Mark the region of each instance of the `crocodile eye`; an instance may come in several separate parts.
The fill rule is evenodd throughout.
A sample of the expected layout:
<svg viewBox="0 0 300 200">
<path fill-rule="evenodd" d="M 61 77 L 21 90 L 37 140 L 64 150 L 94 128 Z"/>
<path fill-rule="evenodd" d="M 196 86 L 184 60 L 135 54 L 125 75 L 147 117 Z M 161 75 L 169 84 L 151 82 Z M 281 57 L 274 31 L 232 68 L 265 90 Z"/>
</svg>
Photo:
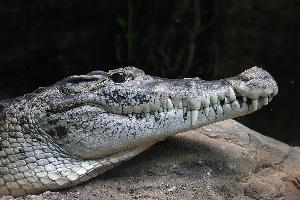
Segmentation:
<svg viewBox="0 0 300 200">
<path fill-rule="evenodd" d="M 124 83 L 127 79 L 128 78 L 127 75 L 121 72 L 116 73 L 112 74 L 108 77 L 114 82 L 117 83 Z"/>
</svg>

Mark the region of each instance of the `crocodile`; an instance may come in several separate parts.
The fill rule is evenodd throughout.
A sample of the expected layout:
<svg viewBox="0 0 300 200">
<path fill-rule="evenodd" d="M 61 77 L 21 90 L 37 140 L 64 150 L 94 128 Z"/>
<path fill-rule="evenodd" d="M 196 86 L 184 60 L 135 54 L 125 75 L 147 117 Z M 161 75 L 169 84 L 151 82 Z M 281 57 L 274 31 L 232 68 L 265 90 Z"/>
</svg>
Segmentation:
<svg viewBox="0 0 300 200">
<path fill-rule="evenodd" d="M 33 92 L 20 97 L 0 102 L 0 196 L 10 195 L 16 197 L 39 193 L 49 190 L 56 190 L 73 186 L 86 181 L 137 155 L 150 147 L 154 144 L 178 133 L 193 129 L 219 121 L 247 114 L 255 111 L 268 104 L 278 92 L 277 84 L 271 75 L 260 67 L 253 67 L 236 76 L 219 80 L 207 81 L 198 78 L 168 79 L 147 75 L 141 70 L 134 67 L 125 67 L 106 72 L 102 71 L 94 71 L 84 75 L 76 75 L 68 77 L 49 87 L 38 88 Z"/>
</svg>

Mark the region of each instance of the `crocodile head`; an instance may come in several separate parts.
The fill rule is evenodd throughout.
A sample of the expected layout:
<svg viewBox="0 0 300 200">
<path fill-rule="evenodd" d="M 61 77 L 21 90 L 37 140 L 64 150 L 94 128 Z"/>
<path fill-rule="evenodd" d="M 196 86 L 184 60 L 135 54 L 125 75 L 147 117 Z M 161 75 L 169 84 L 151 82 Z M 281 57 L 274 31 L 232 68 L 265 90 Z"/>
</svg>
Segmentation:
<svg viewBox="0 0 300 200">
<path fill-rule="evenodd" d="M 86 75 L 74 76 L 69 77 L 42 91 L 39 96 L 39 101 L 44 103 L 45 111 L 41 128 L 58 144 L 66 151 L 81 158 L 100 158 L 115 153 L 146 145 L 150 142 L 163 140 L 167 137 L 176 133 L 206 125 L 218 121 L 250 113 L 267 104 L 278 91 L 276 83 L 269 73 L 258 67 L 254 67 L 234 77 L 215 81 L 205 81 L 198 78 L 174 79 L 167 79 L 146 75 L 143 71 L 133 67 L 126 67 L 107 72 L 99 71 L 92 72 Z"/>
<path fill-rule="evenodd" d="M 0 103 L 0 196 L 6 195 L 19 196 L 69 187 L 98 175 L 110 169 L 120 162 L 127 160 L 148 148 L 155 143 L 179 132 L 203 126 L 214 122 L 247 114 L 256 110 L 267 104 L 278 91 L 276 83 L 269 73 L 260 68 L 254 67 L 234 77 L 215 81 L 205 81 L 198 78 L 178 79 L 166 79 L 147 75 L 141 70 L 131 67 L 126 67 L 107 72 L 97 71 L 84 75 L 68 77 L 50 87 L 40 88 L 34 92 L 15 99 Z"/>
</svg>

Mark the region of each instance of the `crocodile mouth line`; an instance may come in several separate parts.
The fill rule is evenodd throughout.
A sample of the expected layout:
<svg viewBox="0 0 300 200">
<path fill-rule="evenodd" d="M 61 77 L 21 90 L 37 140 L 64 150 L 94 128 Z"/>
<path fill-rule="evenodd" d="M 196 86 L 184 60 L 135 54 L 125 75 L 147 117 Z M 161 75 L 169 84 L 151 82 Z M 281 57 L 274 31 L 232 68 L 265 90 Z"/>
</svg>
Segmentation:
<svg viewBox="0 0 300 200">
<path fill-rule="evenodd" d="M 221 117 L 226 116 L 227 113 L 235 111 L 239 112 L 244 112 L 249 113 L 247 112 L 255 111 L 261 107 L 267 105 L 272 99 L 274 95 L 271 95 L 267 97 L 261 97 L 253 100 L 244 96 L 236 96 L 236 100 L 230 102 L 225 96 L 223 100 L 219 100 L 214 104 L 210 103 L 207 107 L 202 106 L 198 109 L 192 109 L 191 105 L 183 106 L 179 106 L 177 107 L 172 103 L 172 106 L 166 107 L 161 106 L 158 110 L 154 111 L 146 112 L 142 112 L 134 113 L 136 112 L 126 113 L 122 110 L 121 113 L 112 112 L 116 114 L 129 117 L 131 119 L 144 119 L 149 120 L 153 117 L 156 118 L 160 118 L 160 115 L 167 112 L 181 110 L 184 119 L 186 122 L 189 118 L 187 117 L 190 116 L 192 125 L 196 125 L 195 124 L 198 118 L 199 113 L 204 114 L 208 120 L 210 116 L 217 118 Z M 171 98 L 167 101 L 173 102 Z"/>
<path fill-rule="evenodd" d="M 171 111 L 180 111 L 182 114 L 185 121 L 190 120 L 192 125 L 195 125 L 199 115 L 200 114 L 204 115 L 208 120 L 221 118 L 230 115 L 237 115 L 252 112 L 268 104 L 273 99 L 273 94 L 259 96 L 255 99 L 242 95 L 236 90 L 230 87 L 228 89 L 216 94 L 211 94 L 204 97 L 187 98 L 177 98 L 169 96 L 157 100 L 153 100 L 150 102 L 132 106 L 124 105 L 120 105 L 110 106 L 103 102 L 98 101 L 94 99 L 86 100 L 71 104 L 66 103 L 64 104 L 58 104 L 49 112 L 55 113 L 64 112 L 84 106 L 88 106 L 101 108 L 100 113 L 113 114 L 140 120 L 144 119 L 149 120 L 152 118 L 160 119 L 164 113 Z"/>
<path fill-rule="evenodd" d="M 267 95 L 263 94 L 253 99 L 245 95 L 241 95 L 238 90 L 236 90 L 230 87 L 225 90 L 214 94 L 210 94 L 204 97 L 186 98 L 176 98 L 169 96 L 165 99 L 155 100 L 152 102 L 136 106 L 119 106 L 115 108 L 110 108 L 112 113 L 130 117 L 131 118 L 140 119 L 144 119 L 148 120 L 153 117 L 159 118 L 162 114 L 171 111 L 181 110 L 184 120 L 190 120 L 192 125 L 195 125 L 196 122 L 200 113 L 206 116 L 207 119 L 212 119 L 217 118 L 226 117 L 227 114 L 231 116 L 235 114 L 237 115 L 244 114 L 255 111 L 260 108 L 268 104 L 272 99 L 274 94 L 270 93 Z"/>
</svg>

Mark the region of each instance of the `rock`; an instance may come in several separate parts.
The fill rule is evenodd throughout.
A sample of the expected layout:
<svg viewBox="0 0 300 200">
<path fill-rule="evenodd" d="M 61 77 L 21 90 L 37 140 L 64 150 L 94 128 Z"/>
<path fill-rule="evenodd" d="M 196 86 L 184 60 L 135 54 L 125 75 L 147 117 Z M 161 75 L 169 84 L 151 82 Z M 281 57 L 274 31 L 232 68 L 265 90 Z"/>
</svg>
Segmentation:
<svg viewBox="0 0 300 200">
<path fill-rule="evenodd" d="M 227 120 L 195 130 L 179 134 L 155 145 L 135 158 L 88 182 L 69 189 L 57 192 L 48 192 L 38 195 L 31 195 L 23 198 L 27 200 L 32 199 L 127 199 L 218 199 L 275 199 L 300 200 L 300 147 L 291 147 L 283 143 L 255 132 L 233 120 Z M 12 199 L 7 196 L 1 199 Z"/>
</svg>

